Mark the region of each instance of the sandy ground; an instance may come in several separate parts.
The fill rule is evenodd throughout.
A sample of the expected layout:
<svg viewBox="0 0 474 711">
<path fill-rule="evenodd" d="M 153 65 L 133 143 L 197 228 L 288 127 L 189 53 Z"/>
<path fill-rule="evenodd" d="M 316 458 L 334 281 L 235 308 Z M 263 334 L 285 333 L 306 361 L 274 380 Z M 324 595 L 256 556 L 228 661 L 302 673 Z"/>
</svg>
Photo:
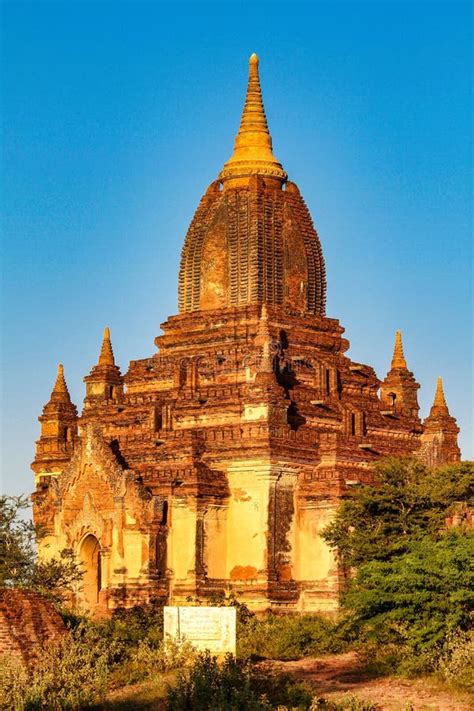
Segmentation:
<svg viewBox="0 0 474 711">
<path fill-rule="evenodd" d="M 351 695 L 360 699 L 368 700 L 377 705 L 381 711 L 474 711 L 474 704 L 467 696 L 437 688 L 431 679 L 406 680 L 392 677 L 372 679 L 364 672 L 356 654 L 352 652 L 347 654 L 318 658 L 310 658 L 289 662 L 264 662 L 259 666 L 274 668 L 290 674 L 314 687 L 316 696 L 337 701 L 344 696 Z"/>
</svg>

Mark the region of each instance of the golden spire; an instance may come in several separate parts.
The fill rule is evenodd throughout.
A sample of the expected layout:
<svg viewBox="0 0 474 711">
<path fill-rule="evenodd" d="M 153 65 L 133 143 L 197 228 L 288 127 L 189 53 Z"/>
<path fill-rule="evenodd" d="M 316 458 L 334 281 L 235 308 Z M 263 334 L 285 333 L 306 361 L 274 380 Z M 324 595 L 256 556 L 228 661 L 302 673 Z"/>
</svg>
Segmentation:
<svg viewBox="0 0 474 711">
<path fill-rule="evenodd" d="M 281 165 L 273 154 L 271 137 L 269 132 L 263 103 L 258 69 L 259 61 L 256 54 L 252 54 L 249 61 L 249 75 L 247 92 L 239 130 L 235 140 L 233 155 L 226 163 L 219 177 L 220 180 L 247 178 L 252 175 L 261 175 L 268 178 L 278 179 L 281 183 L 285 181 L 287 176 Z"/>
<path fill-rule="evenodd" d="M 449 414 L 448 407 L 445 398 L 443 388 L 443 382 L 441 377 L 438 377 L 437 381 L 437 385 L 434 399 L 430 414 L 443 413 Z"/>
<path fill-rule="evenodd" d="M 53 393 L 60 394 L 66 393 L 69 394 L 66 382 L 64 376 L 64 369 L 62 364 L 58 364 L 57 376 L 53 390 Z"/>
<path fill-rule="evenodd" d="M 62 364 L 59 364 L 58 367 L 56 380 L 50 398 L 50 402 L 64 402 L 71 403 L 70 396 L 65 379 L 64 374 L 64 369 Z"/>
<path fill-rule="evenodd" d="M 401 331 L 397 329 L 396 333 L 394 350 L 391 365 L 391 369 L 407 369 L 406 361 L 404 355 L 403 348 Z"/>
<path fill-rule="evenodd" d="M 101 365 L 110 365 L 115 366 L 115 362 L 110 337 L 110 331 L 107 326 L 104 330 L 104 334 L 98 364 Z"/>
</svg>

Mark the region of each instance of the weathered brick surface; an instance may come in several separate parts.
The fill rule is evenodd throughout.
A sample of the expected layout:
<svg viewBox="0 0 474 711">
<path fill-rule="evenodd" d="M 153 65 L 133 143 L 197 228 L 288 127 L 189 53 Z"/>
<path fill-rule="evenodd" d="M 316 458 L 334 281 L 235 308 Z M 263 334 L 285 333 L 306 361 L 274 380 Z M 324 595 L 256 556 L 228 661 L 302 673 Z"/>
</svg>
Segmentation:
<svg viewBox="0 0 474 711">
<path fill-rule="evenodd" d="M 0 589 L 0 654 L 7 654 L 19 657 L 28 665 L 33 664 L 46 646 L 58 642 L 67 631 L 62 619 L 55 609 L 51 602 L 36 592 L 30 590 L 14 589 Z"/>
</svg>

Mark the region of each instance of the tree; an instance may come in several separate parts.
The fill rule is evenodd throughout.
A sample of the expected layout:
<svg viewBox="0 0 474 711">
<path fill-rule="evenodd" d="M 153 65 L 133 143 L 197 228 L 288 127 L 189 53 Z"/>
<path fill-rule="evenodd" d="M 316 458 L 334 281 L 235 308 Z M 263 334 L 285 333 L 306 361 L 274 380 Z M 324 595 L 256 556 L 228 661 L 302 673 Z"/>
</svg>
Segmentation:
<svg viewBox="0 0 474 711">
<path fill-rule="evenodd" d="M 363 643 L 375 642 L 386 655 L 390 649 L 396 665 L 403 670 L 418 671 L 432 667 L 438 651 L 453 632 L 467 629 L 472 625 L 474 605 L 474 533 L 462 527 L 446 529 L 446 518 L 462 502 L 472 507 L 474 494 L 474 464 L 467 462 L 431 470 L 413 458 L 383 460 L 375 468 L 375 484 L 356 487 L 342 504 L 333 523 L 328 526 L 323 535 L 351 573 L 347 579 L 347 587 L 342 599 L 352 630 Z"/>
<path fill-rule="evenodd" d="M 414 539 L 420 539 L 427 535 L 439 536 L 445 524 L 445 519 L 459 502 L 466 502 L 472 507 L 474 500 L 474 463 L 466 462 L 431 470 L 414 458 L 387 458 L 376 464 L 374 485 L 363 485 L 352 488 L 348 498 L 342 502 L 334 521 L 324 530 L 323 537 L 336 550 L 340 559 L 349 569 L 373 561 L 387 561 L 408 551 Z"/>
<path fill-rule="evenodd" d="M 394 643 L 402 649 L 409 666 L 414 667 L 431 663 L 438 647 L 455 631 L 469 629 L 472 624 L 472 613 L 474 609 L 474 532 L 446 531 L 437 541 L 430 536 L 411 542 L 408 552 L 385 561 L 371 561 L 360 566 L 343 599 L 344 605 L 353 615 L 352 621 L 355 628 L 363 638 L 389 644 Z"/>
<path fill-rule="evenodd" d="M 36 559 L 36 543 L 42 533 L 36 528 L 31 520 L 25 518 L 22 513 L 29 508 L 29 499 L 25 496 L 0 496 L 0 587 L 25 587 L 36 590 L 59 603 L 64 601 L 82 579 L 83 571 L 76 561 L 71 551 L 63 550 L 58 557 L 54 557 L 44 562 Z"/>
</svg>

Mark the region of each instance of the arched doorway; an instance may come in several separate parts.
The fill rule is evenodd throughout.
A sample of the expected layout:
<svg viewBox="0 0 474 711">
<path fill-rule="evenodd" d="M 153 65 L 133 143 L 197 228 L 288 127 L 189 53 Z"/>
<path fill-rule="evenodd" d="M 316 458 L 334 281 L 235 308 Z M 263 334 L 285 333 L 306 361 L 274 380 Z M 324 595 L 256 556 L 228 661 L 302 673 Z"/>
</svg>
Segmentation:
<svg viewBox="0 0 474 711">
<path fill-rule="evenodd" d="M 93 534 L 88 534 L 82 541 L 79 552 L 79 557 L 82 564 L 84 572 L 82 586 L 82 596 L 85 606 L 89 609 L 93 609 L 97 606 L 101 587 L 101 562 L 100 545 L 98 540 Z"/>
</svg>

